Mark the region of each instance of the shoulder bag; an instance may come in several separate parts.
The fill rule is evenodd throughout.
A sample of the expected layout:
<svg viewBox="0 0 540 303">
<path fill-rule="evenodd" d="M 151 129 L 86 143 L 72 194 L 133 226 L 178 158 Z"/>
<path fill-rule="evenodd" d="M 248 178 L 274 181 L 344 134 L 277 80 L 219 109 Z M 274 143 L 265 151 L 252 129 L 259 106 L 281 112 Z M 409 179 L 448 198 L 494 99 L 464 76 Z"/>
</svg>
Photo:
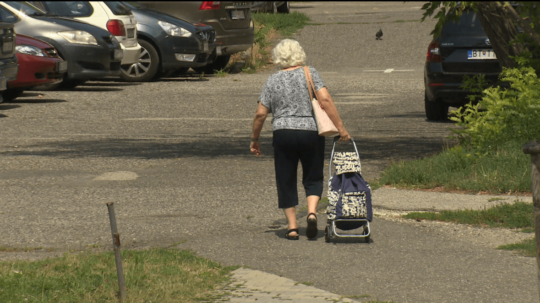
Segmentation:
<svg viewBox="0 0 540 303">
<path fill-rule="evenodd" d="M 340 135 L 336 127 L 325 111 L 323 107 L 317 99 L 317 94 L 315 89 L 314 84 L 309 71 L 309 67 L 305 66 L 304 69 L 311 101 L 319 135 L 322 136 L 335 136 Z M 313 97 L 312 90 L 315 95 L 315 98 Z"/>
</svg>

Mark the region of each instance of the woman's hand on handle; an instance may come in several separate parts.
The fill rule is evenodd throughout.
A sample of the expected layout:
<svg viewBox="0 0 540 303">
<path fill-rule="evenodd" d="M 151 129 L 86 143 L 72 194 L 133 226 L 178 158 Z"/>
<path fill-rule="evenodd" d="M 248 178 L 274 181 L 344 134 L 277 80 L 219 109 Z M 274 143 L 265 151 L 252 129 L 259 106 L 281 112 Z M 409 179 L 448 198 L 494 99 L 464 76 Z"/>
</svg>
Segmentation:
<svg viewBox="0 0 540 303">
<path fill-rule="evenodd" d="M 342 128 L 339 132 L 340 136 L 339 141 L 349 141 L 351 138 L 348 132 L 345 128 Z"/>
</svg>

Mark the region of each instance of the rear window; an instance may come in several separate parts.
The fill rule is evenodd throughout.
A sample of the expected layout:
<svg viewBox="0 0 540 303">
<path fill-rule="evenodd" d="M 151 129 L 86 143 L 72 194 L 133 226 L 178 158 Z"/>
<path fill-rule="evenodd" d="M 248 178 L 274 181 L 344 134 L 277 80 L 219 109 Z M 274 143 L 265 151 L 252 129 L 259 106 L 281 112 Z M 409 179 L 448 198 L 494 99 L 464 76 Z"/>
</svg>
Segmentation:
<svg viewBox="0 0 540 303">
<path fill-rule="evenodd" d="M 443 37 L 456 36 L 484 36 L 486 35 L 482 27 L 481 23 L 477 14 L 473 11 L 464 11 L 458 22 L 448 21 L 444 26 L 441 34 Z"/>
<path fill-rule="evenodd" d="M 134 1 L 123 1 L 123 3 L 131 9 L 147 9 L 147 7 L 141 4 Z"/>
<path fill-rule="evenodd" d="M 123 3 L 119 1 L 106 1 L 104 2 L 115 15 L 131 15 L 131 9 Z"/>
<path fill-rule="evenodd" d="M 43 16 L 45 13 L 37 8 L 27 3 L 20 1 L 7 1 L 3 2 L 5 3 L 28 16 Z"/>
<path fill-rule="evenodd" d="M 19 19 L 16 15 L 12 13 L 7 9 L 1 6 L 0 7 L 0 21 L 2 22 L 11 23 L 15 23 L 20 20 Z"/>
<path fill-rule="evenodd" d="M 87 17 L 92 15 L 93 11 L 92 5 L 86 1 L 36 1 L 33 3 L 37 6 L 42 6 L 45 11 L 54 13 L 60 16 L 67 17 Z"/>
</svg>

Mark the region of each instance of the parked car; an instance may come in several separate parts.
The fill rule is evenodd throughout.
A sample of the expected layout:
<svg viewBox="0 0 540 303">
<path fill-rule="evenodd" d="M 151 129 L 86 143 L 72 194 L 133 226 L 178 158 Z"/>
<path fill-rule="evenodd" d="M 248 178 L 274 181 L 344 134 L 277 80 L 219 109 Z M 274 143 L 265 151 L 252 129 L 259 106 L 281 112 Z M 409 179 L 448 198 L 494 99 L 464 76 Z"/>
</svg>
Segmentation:
<svg viewBox="0 0 540 303">
<path fill-rule="evenodd" d="M 11 101 L 20 96 L 26 89 L 37 86 L 58 83 L 62 81 L 63 75 L 67 70 L 67 62 L 60 58 L 55 48 L 51 45 L 45 42 L 25 35 L 16 34 L 16 54 L 19 64 L 19 71 L 16 80 L 10 81 L 7 89 L 2 94 L 5 102 Z"/>
<path fill-rule="evenodd" d="M 6 90 L 7 86 L 7 82 L 17 79 L 18 67 L 18 61 L 15 52 L 15 33 L 13 24 L 4 22 L 0 22 L 0 46 L 1 50 L 0 55 L 0 91 Z M 3 100 L 1 94 L 0 96 L 0 104 Z"/>
<path fill-rule="evenodd" d="M 23 1 L 6 1 L 0 3 L 0 17 L 4 22 L 13 23 L 17 33 L 33 37 L 44 41 L 54 46 L 61 58 L 68 62 L 68 69 L 64 76 L 61 84 L 65 87 L 74 87 L 89 79 L 120 75 L 120 63 L 123 57 L 123 52 L 117 39 L 109 32 L 81 21 L 59 17 L 45 12 Z"/>
<path fill-rule="evenodd" d="M 223 69 L 228 63 L 232 54 L 244 51 L 248 49 L 253 45 L 254 39 L 254 26 L 251 16 L 251 2 L 209 1 L 176 2 L 158 1 L 137 1 L 148 7 L 194 23 L 200 23 L 212 26 L 216 32 L 216 40 L 218 44 L 216 51 L 217 58 L 211 63 L 203 67 L 194 68 L 196 71 L 208 73 Z"/>
<path fill-rule="evenodd" d="M 502 70 L 488 38 L 483 29 L 478 16 L 473 10 L 463 12 L 458 22 L 449 21 L 443 26 L 440 38 L 435 39 L 429 44 L 424 72 L 425 88 L 425 111 L 428 120 L 446 120 L 449 106 L 460 107 L 470 102 L 467 96 L 471 93 L 462 89 L 464 75 L 474 76 L 472 75 L 483 74 L 488 83 L 506 85 L 498 82 L 498 76 Z"/>
<path fill-rule="evenodd" d="M 252 12 L 256 12 L 279 13 L 289 13 L 290 11 L 290 3 L 287 1 L 253 1 L 251 6 L 251 10 Z"/>
<path fill-rule="evenodd" d="M 142 54 L 138 63 L 127 66 L 122 66 L 123 78 L 128 81 L 147 81 L 163 73 L 174 71 L 178 73 L 185 73 L 190 67 L 195 68 L 204 66 L 216 58 L 216 34 L 212 26 L 198 25 L 146 7 L 136 2 L 125 2 L 137 19 L 138 39 L 143 48 Z"/>
<path fill-rule="evenodd" d="M 104 2 L 100 1 L 27 1 L 44 11 L 54 13 L 61 17 L 72 18 L 83 21 L 108 31 L 115 36 L 120 43 L 123 50 L 123 58 L 121 62 L 122 65 L 130 65 L 138 62 L 141 51 L 141 47 L 137 41 L 137 35 L 136 20 L 130 9 L 122 3 L 118 1 L 108 1 Z"/>
</svg>

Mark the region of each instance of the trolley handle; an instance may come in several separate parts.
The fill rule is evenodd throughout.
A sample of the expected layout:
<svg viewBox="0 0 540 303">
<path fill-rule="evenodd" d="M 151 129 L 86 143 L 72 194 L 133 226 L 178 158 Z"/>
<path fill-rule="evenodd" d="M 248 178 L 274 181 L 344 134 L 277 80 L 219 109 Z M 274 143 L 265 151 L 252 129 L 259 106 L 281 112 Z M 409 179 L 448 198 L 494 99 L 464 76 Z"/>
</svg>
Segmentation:
<svg viewBox="0 0 540 303">
<path fill-rule="evenodd" d="M 340 138 L 340 136 L 336 136 L 333 141 L 333 145 L 332 149 L 331 154 L 329 165 L 329 181 L 332 176 L 331 173 L 333 164 L 332 163 L 333 158 L 336 144 Z M 359 151 L 358 153 L 357 147 L 353 138 L 354 137 L 350 137 L 350 141 L 351 141 L 354 147 L 356 153 L 358 157 L 358 161 L 361 166 Z"/>
</svg>

